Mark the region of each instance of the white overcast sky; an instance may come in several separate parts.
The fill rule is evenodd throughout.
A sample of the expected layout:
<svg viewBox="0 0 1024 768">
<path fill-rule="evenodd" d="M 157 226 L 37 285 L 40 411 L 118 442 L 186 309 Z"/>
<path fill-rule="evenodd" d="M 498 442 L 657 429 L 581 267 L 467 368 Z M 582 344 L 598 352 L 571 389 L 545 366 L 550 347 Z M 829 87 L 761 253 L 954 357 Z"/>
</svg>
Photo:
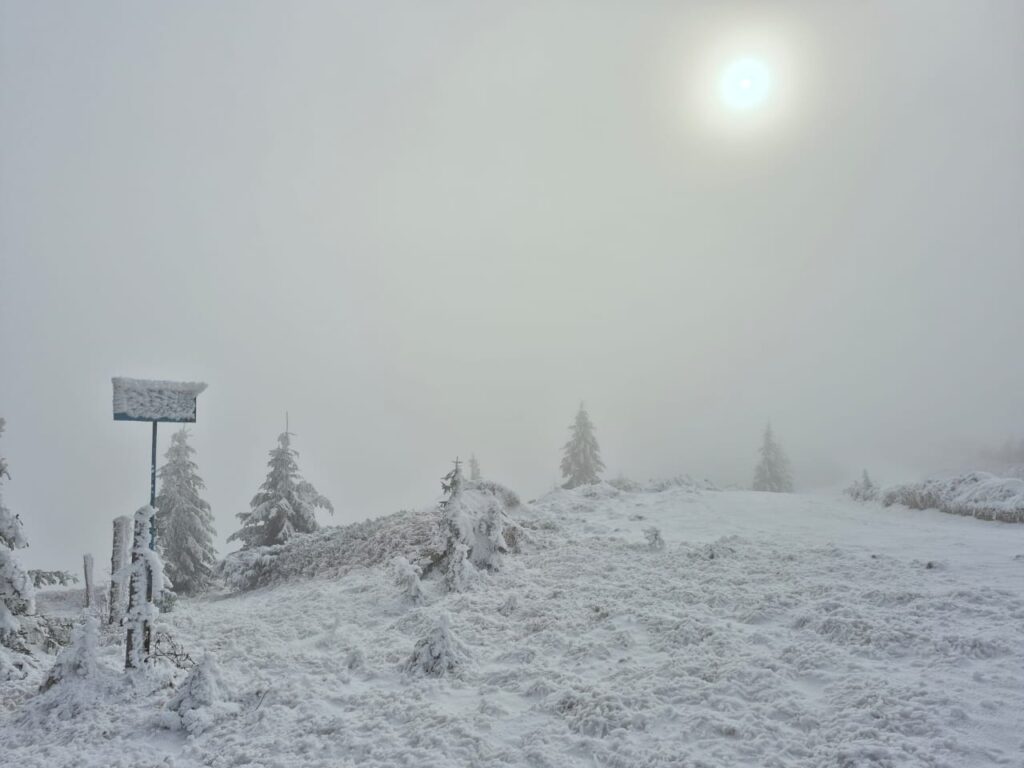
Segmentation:
<svg viewBox="0 0 1024 768">
<path fill-rule="evenodd" d="M 976 0 L 824 3 L 562 2 L 0 2 L 0 412 L 9 422 L 0 447 L 12 466 L 4 500 L 23 518 L 33 546 L 23 556 L 31 567 L 75 568 L 86 550 L 105 560 L 112 516 L 130 513 L 148 499 L 148 426 L 111 421 L 111 375 L 207 381 L 193 438 L 222 540 L 255 491 L 287 409 L 305 476 L 334 501 L 341 522 L 431 503 L 452 457 L 476 451 L 485 473 L 530 497 L 553 485 L 567 427 L 581 398 L 589 405 L 609 469 L 641 478 L 684 472 L 747 484 L 761 429 L 771 419 L 804 487 L 845 481 L 865 466 L 885 481 L 932 470 L 955 456 L 1024 432 L 1024 2 Z M 707 103 L 720 60 L 760 55 L 775 72 L 775 100 L 761 117 L 731 115 Z"/>
</svg>

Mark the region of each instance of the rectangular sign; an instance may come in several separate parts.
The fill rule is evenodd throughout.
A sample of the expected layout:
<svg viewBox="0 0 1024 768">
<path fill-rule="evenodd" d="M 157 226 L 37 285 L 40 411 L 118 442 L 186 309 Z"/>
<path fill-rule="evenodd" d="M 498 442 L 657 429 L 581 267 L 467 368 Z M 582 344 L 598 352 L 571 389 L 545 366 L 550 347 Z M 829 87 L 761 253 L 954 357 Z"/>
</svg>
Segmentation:
<svg viewBox="0 0 1024 768">
<path fill-rule="evenodd" d="M 191 423 L 196 421 L 196 403 L 198 394 L 205 390 L 207 384 L 199 382 L 181 382 L 148 380 L 117 377 L 112 379 L 113 385 L 113 420 L 155 422 L 168 422 Z"/>
</svg>

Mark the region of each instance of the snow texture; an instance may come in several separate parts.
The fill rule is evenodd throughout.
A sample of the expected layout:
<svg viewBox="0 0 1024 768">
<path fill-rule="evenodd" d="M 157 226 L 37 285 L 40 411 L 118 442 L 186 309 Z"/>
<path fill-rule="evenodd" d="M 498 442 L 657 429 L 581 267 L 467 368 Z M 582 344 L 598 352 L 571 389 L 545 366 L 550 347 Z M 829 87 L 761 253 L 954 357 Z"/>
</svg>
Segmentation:
<svg viewBox="0 0 1024 768">
<path fill-rule="evenodd" d="M 150 380 L 116 377 L 112 379 L 113 385 L 113 414 L 132 420 L 151 421 L 195 422 L 196 418 L 196 397 L 208 387 L 205 383 Z"/>
<path fill-rule="evenodd" d="M 1020 765 L 1024 727 L 1024 528 L 911 509 L 894 510 L 832 496 L 671 489 L 660 493 L 629 493 L 603 484 L 553 492 L 512 514 L 524 533 L 522 553 L 506 556 L 501 571 L 479 571 L 477 589 L 445 593 L 437 575 L 423 578 L 426 605 L 412 606 L 395 589 L 386 534 L 414 543 L 436 516 L 407 513 L 303 538 L 320 543 L 303 549 L 324 572 L 309 579 L 287 569 L 265 589 L 235 595 L 183 598 L 167 619 L 179 642 L 217 654 L 222 684 L 238 707 L 237 715 L 213 719 L 201 732 L 169 731 L 154 721 L 176 694 L 166 686 L 127 685 L 116 643 L 102 645 L 93 703 L 72 719 L 35 719 L 49 693 L 34 693 L 46 668 L 0 687 L 0 763 L 21 768 L 110 767 L 379 768 L 397 766 L 513 766 L 527 768 L 709 768 L 721 766 L 796 768 L 974 768 Z M 450 640 L 466 653 L 437 677 L 409 660 L 444 659 L 445 653 L 412 653 L 439 636 L 444 613 Z M 644 527 L 659 528 L 667 547 L 646 554 Z M 359 564 L 320 561 L 329 551 L 352 557 Z M 360 540 L 344 547 L 339 541 L 355 529 Z"/>
</svg>

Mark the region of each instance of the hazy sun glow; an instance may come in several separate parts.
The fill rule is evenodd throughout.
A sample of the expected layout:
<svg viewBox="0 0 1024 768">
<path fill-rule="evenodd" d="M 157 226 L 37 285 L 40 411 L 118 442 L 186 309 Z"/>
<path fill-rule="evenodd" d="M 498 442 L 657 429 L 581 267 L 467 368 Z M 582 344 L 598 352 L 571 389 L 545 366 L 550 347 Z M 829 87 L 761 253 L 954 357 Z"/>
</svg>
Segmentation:
<svg viewBox="0 0 1024 768">
<path fill-rule="evenodd" d="M 750 110 L 763 104 L 770 95 L 772 88 L 771 74 L 763 62 L 754 58 L 743 58 L 731 62 L 721 73 L 719 88 L 720 97 L 726 106 L 735 110 Z"/>
</svg>

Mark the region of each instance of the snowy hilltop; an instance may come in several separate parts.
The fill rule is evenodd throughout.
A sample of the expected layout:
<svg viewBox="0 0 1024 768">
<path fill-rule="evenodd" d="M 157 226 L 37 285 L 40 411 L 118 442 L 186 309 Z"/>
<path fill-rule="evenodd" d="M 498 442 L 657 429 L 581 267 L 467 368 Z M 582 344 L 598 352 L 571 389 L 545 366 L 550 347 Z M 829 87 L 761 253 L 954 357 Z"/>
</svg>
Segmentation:
<svg viewBox="0 0 1024 768">
<path fill-rule="evenodd" d="M 223 567 L 236 581 L 226 593 L 182 599 L 158 624 L 164 661 L 146 676 L 121 674 L 117 638 L 89 623 L 80 625 L 48 688 L 44 666 L 2 691 L 0 762 L 21 768 L 72 766 L 246 766 L 250 768 L 435 765 L 440 766 L 922 766 L 1014 765 L 1021 753 L 1024 718 L 1024 527 L 823 496 L 707 490 L 681 480 L 660 490 L 624 490 L 606 482 L 559 490 L 525 505 L 503 488 L 463 481 L 446 505 L 293 537 L 283 545 L 245 550 Z M 453 585 L 439 555 L 461 543 L 473 578 Z M 493 538 L 487 519 L 516 537 L 493 568 L 480 559 Z"/>
</svg>

